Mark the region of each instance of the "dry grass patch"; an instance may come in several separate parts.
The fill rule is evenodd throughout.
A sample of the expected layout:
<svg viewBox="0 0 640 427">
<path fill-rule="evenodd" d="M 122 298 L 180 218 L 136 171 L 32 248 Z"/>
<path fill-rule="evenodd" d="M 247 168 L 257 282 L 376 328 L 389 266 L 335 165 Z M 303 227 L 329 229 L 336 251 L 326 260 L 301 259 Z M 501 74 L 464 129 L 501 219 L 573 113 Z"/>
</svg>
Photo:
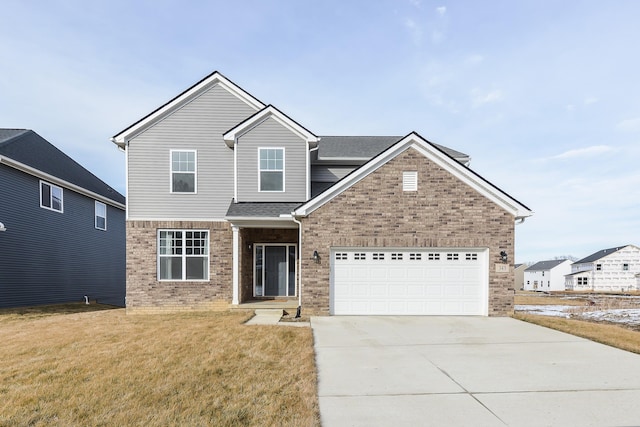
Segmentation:
<svg viewBox="0 0 640 427">
<path fill-rule="evenodd" d="M 604 344 L 632 352 L 640 354 L 640 332 L 634 331 L 620 326 L 556 317 L 516 313 L 514 318 L 571 334 Z"/>
<path fill-rule="evenodd" d="M 0 425 L 134 425 L 155 426 L 178 425 L 253 426 L 319 426 L 319 416 L 311 329 L 279 326 L 247 326 L 241 324 L 250 316 L 242 313 L 196 313 L 153 315 L 126 315 L 123 309 L 80 313 L 21 316 L 0 311 L 0 361 Z"/>
<path fill-rule="evenodd" d="M 588 299 L 580 297 L 572 298 L 567 298 L 562 295 L 552 295 L 537 293 L 519 293 L 514 296 L 514 304 L 519 305 L 567 305 L 584 306 L 588 303 Z"/>
</svg>

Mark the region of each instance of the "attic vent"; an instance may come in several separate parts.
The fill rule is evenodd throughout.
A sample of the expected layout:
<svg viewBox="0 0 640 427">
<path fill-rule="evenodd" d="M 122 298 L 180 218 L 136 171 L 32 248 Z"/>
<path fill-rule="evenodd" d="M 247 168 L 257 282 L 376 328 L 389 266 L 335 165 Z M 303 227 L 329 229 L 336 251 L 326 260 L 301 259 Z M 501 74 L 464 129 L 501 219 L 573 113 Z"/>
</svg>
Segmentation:
<svg viewBox="0 0 640 427">
<path fill-rule="evenodd" d="M 412 191 L 417 191 L 417 171 L 406 171 L 404 172 L 403 173 L 403 191 L 407 192 Z"/>
</svg>

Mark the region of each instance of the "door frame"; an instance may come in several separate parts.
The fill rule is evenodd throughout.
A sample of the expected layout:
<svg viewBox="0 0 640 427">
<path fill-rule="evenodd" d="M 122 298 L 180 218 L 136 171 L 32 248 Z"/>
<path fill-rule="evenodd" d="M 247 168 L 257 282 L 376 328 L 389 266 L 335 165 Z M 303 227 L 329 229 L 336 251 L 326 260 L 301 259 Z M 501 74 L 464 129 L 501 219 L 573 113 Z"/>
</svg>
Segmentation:
<svg viewBox="0 0 640 427">
<path fill-rule="evenodd" d="M 253 280 L 253 298 L 264 298 L 295 297 L 298 295 L 297 280 L 297 269 L 298 247 L 297 243 L 254 243 L 253 246 L 252 272 Z M 286 247 L 286 260 L 287 264 L 286 287 L 286 295 L 264 295 L 266 273 L 265 262 L 265 258 L 264 254 L 267 247 Z M 262 259 L 262 273 L 261 277 L 262 287 L 262 295 L 256 295 L 257 277 L 257 253 L 258 247 L 262 247 L 263 254 Z M 294 247 L 293 278 L 294 282 L 294 294 L 289 294 L 290 282 L 289 283 L 290 276 L 289 274 L 290 268 L 289 247 Z"/>
</svg>

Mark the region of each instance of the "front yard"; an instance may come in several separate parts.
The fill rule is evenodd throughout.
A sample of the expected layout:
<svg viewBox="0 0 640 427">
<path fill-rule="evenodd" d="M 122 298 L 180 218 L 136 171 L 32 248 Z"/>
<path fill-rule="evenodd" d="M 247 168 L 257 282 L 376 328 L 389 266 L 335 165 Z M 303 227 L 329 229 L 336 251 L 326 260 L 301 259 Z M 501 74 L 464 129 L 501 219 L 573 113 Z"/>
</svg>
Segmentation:
<svg viewBox="0 0 640 427">
<path fill-rule="evenodd" d="M 0 310 L 0 425 L 143 425 L 147 426 L 186 425 L 235 426 L 239 425 L 282 426 L 319 426 L 312 333 L 310 329 L 281 326 L 246 326 L 241 324 L 250 316 L 242 313 L 196 313 L 126 316 L 123 308 L 88 312 L 80 305 L 65 308 L 24 310 Z"/>
</svg>

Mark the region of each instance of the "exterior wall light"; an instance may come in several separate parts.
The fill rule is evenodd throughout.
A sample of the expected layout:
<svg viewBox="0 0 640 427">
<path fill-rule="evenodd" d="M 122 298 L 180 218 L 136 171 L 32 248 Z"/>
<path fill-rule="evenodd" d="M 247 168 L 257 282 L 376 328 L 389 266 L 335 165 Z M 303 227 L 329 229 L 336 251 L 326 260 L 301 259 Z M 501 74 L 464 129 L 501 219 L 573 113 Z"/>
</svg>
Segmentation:
<svg viewBox="0 0 640 427">
<path fill-rule="evenodd" d="M 6 228 L 2 222 L 0 222 L 0 232 L 5 231 L 6 231 Z"/>
<path fill-rule="evenodd" d="M 317 263 L 319 263 L 319 260 L 320 258 L 317 250 L 314 250 L 313 255 L 313 260 Z"/>
<path fill-rule="evenodd" d="M 504 250 L 500 252 L 500 257 L 502 262 L 506 263 L 508 260 L 508 256 L 506 252 Z"/>
</svg>

